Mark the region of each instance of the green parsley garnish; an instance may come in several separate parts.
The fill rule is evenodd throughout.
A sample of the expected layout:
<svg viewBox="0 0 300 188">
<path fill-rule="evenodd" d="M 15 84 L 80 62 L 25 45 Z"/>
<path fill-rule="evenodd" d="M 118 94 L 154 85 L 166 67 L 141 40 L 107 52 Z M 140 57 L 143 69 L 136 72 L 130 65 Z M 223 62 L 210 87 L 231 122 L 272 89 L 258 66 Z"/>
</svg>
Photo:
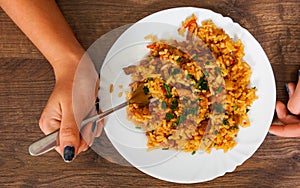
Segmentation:
<svg viewBox="0 0 300 188">
<path fill-rule="evenodd" d="M 146 86 L 145 87 L 144 85 L 143 90 L 146 95 L 149 93 L 149 88 Z"/>
<path fill-rule="evenodd" d="M 173 76 L 179 73 L 180 73 L 180 69 L 176 68 L 176 70 L 175 68 L 171 74 Z"/>
<path fill-rule="evenodd" d="M 176 62 L 179 62 L 177 63 L 181 62 L 182 58 L 180 57 L 179 56 L 176 60 Z"/>
<path fill-rule="evenodd" d="M 205 77 L 201 77 L 198 82 L 196 86 L 198 89 L 203 90 L 208 90 L 208 82 L 203 78 Z"/>
<path fill-rule="evenodd" d="M 166 96 L 167 98 L 171 98 L 172 97 L 171 92 L 171 91 L 170 87 L 166 84 L 164 82 L 163 87 L 165 88 L 167 95 Z"/>
<path fill-rule="evenodd" d="M 190 154 L 194 155 L 196 152 L 197 151 L 194 151 Z"/>
<path fill-rule="evenodd" d="M 193 58 L 194 62 L 196 60 L 198 60 L 198 55 L 196 53 L 195 56 Z"/>
<path fill-rule="evenodd" d="M 191 74 L 187 74 L 186 79 L 188 80 L 192 78 L 194 76 Z"/>
<path fill-rule="evenodd" d="M 219 86 L 216 92 L 216 94 L 220 94 L 221 93 L 223 89 L 222 86 Z"/>
<path fill-rule="evenodd" d="M 223 124 L 226 125 L 230 124 L 229 123 L 228 120 L 223 120 Z"/>
<path fill-rule="evenodd" d="M 216 112 L 221 113 L 225 112 L 224 107 L 223 109 L 222 103 L 218 103 L 217 105 L 216 103 Z"/>
<path fill-rule="evenodd" d="M 198 111 L 198 108 L 200 107 L 196 106 L 194 107 L 192 107 L 188 109 L 188 114 L 196 115 Z"/>
<path fill-rule="evenodd" d="M 235 126 L 231 126 L 229 129 L 231 130 L 234 129 L 238 129 L 240 128 L 236 125 Z"/>
<path fill-rule="evenodd" d="M 203 73 L 207 78 L 209 74 L 208 71 L 204 70 Z"/>
<path fill-rule="evenodd" d="M 185 114 L 181 115 L 183 116 L 178 116 L 177 118 L 177 122 L 176 122 L 178 127 L 179 127 L 181 123 L 185 122 L 187 118 L 187 115 Z"/>
<path fill-rule="evenodd" d="M 178 125 L 178 123 L 177 122 L 173 122 L 172 124 L 172 128 L 176 128 Z"/>
<path fill-rule="evenodd" d="M 165 101 L 162 101 L 161 107 L 164 109 L 166 109 L 168 105 L 167 104 Z"/>
<path fill-rule="evenodd" d="M 167 121 L 169 121 L 174 118 L 174 114 L 169 112 L 167 113 L 166 113 L 165 117 Z"/>
<path fill-rule="evenodd" d="M 234 110 L 235 112 L 238 108 L 238 105 L 236 104 L 234 104 Z"/>
<path fill-rule="evenodd" d="M 215 71 L 220 74 L 222 73 L 221 69 L 219 67 L 215 67 Z"/>
<path fill-rule="evenodd" d="M 171 110 L 175 110 L 178 106 L 178 102 L 175 98 L 172 102 L 172 103 L 170 107 Z"/>
</svg>

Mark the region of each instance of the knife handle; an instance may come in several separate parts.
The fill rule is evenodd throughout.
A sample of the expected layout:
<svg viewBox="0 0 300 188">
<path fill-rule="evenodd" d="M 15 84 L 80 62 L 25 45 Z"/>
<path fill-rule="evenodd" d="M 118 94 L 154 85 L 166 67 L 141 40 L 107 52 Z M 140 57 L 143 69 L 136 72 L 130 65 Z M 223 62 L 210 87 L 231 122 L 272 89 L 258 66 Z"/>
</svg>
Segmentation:
<svg viewBox="0 0 300 188">
<path fill-rule="evenodd" d="M 59 141 L 58 136 L 59 130 L 57 130 L 52 133 L 44 137 L 30 145 L 29 150 L 30 155 L 34 156 L 38 156 L 43 154 L 53 149 L 60 144 L 57 142 Z"/>
</svg>

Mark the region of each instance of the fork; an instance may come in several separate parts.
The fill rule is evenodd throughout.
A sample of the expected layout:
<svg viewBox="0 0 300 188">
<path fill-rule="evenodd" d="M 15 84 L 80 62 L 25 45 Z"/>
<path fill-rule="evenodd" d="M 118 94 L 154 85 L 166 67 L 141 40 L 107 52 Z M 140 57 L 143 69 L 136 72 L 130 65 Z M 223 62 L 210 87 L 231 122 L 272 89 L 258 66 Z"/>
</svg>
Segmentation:
<svg viewBox="0 0 300 188">
<path fill-rule="evenodd" d="M 130 104 L 134 104 L 147 105 L 150 103 L 151 95 L 150 95 L 144 91 L 144 86 L 145 85 L 141 84 L 133 91 L 132 97 L 128 100 L 114 107 L 94 116 L 88 118 L 82 121 L 81 126 L 81 131 L 89 122 L 93 123 L 92 127 L 96 127 L 96 121 L 100 120 L 114 112 L 123 108 Z M 49 151 L 53 149 L 57 146 L 59 145 L 59 138 L 58 140 L 59 133 L 59 129 L 55 131 L 31 144 L 29 147 L 29 151 L 30 155 L 34 156 L 38 156 L 48 152 Z"/>
</svg>

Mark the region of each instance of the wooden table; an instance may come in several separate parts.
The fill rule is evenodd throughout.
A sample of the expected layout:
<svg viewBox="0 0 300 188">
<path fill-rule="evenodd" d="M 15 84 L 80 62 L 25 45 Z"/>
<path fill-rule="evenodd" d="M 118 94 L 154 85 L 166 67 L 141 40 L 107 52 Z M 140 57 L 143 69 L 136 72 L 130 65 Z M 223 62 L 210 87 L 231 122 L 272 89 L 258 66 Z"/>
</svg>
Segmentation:
<svg viewBox="0 0 300 188">
<path fill-rule="evenodd" d="M 72 163 L 66 164 L 56 152 L 51 152 L 39 157 L 31 157 L 28 153 L 28 146 L 43 135 L 38 126 L 38 121 L 41 113 L 53 88 L 55 82 L 52 68 L 41 54 L 7 16 L 4 12 L 0 10 L 0 138 L 0 187 L 141 187 L 145 186 L 154 187 L 186 187 L 191 186 L 166 182 L 151 177 L 132 167 L 126 167 L 111 163 L 99 156 L 91 150 L 82 154 Z M 182 6 L 191 6 L 207 8 L 231 18 L 250 31 L 263 47 L 271 63 L 276 79 L 278 100 L 287 101 L 284 83 L 291 81 L 296 81 L 300 56 L 299 48 L 300 42 L 300 0 L 281 1 L 277 0 L 240 0 L 204 1 L 187 0 L 183 1 L 177 0 L 169 1 L 151 0 L 147 1 L 137 0 L 104 0 L 100 1 L 94 0 L 89 1 L 81 0 L 75 1 L 59 0 L 58 4 L 82 45 L 87 48 L 99 37 L 113 29 L 128 23 L 133 23 L 150 14 L 163 9 Z M 242 165 L 232 172 L 208 182 L 196 184 L 196 186 L 205 187 L 300 187 L 300 138 L 284 138 L 268 135 L 263 143 L 256 153 Z"/>
</svg>

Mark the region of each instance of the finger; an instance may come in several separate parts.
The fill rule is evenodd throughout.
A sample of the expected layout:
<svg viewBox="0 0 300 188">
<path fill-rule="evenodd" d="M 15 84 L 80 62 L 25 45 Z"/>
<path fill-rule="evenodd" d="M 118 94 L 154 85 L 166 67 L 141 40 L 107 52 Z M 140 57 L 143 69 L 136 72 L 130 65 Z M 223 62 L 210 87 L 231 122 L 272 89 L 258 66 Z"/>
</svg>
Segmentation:
<svg viewBox="0 0 300 188">
<path fill-rule="evenodd" d="M 93 122 L 89 122 L 85 125 L 81 125 L 83 126 L 80 131 L 82 139 L 90 146 L 91 146 L 95 137 L 95 131 L 97 127 L 97 122 L 95 121 L 91 121 Z M 96 115 L 97 113 L 97 109 L 99 108 L 97 99 L 96 102 L 96 111 L 94 107 L 88 114 L 88 117 L 92 117 Z"/>
<path fill-rule="evenodd" d="M 295 89 L 293 94 L 291 96 L 289 100 L 287 105 L 290 112 L 296 115 L 300 115 L 300 76 L 299 76 L 298 83 Z M 298 73 L 299 74 L 299 70 Z"/>
<path fill-rule="evenodd" d="M 104 126 L 104 119 L 99 119 L 101 120 L 97 120 L 96 123 L 95 137 L 99 137 L 101 134 L 103 130 Z M 99 106 L 99 105 L 100 104 L 96 105 L 96 110 L 99 115 L 100 113 L 101 115 L 102 111 Z M 99 103 L 99 100 L 97 97 L 98 101 Z"/>
<path fill-rule="evenodd" d="M 56 146 L 54 149 L 61 155 L 60 146 Z"/>
<path fill-rule="evenodd" d="M 46 135 L 51 133 L 58 129 L 59 129 L 61 120 L 61 114 L 59 110 L 59 104 L 52 104 L 51 100 L 51 96 L 46 106 L 43 111 L 41 116 L 39 120 L 39 124 L 40 128 Z"/>
<path fill-rule="evenodd" d="M 89 146 L 93 144 L 92 143 L 94 138 L 95 132 L 94 134 L 95 126 L 95 122 L 90 122 L 88 123 L 81 129 L 80 134 L 81 132 L 81 137 Z"/>
<path fill-rule="evenodd" d="M 269 132 L 272 134 L 283 137 L 300 137 L 300 125 L 299 123 L 297 124 L 289 124 L 284 126 L 280 125 L 272 125 L 270 128 Z"/>
<path fill-rule="evenodd" d="M 102 133 L 104 126 L 104 119 L 99 120 L 97 122 L 97 126 L 95 132 L 95 137 L 99 137 Z"/>
<path fill-rule="evenodd" d="M 284 103 L 280 102 L 282 101 L 277 101 L 276 104 L 276 110 L 277 116 L 280 121 L 285 124 L 291 124 L 300 122 L 300 120 L 295 116 L 289 114 L 287 109 Z"/>
<path fill-rule="evenodd" d="M 72 112 L 72 108 L 67 108 L 70 110 L 66 110 L 62 109 L 63 115 L 64 113 L 61 124 L 59 137 L 60 141 L 60 150 L 63 158 L 65 162 L 69 162 L 73 161 L 78 151 L 78 150 L 80 143 L 80 137 L 79 130 Z"/>
<path fill-rule="evenodd" d="M 56 101 L 55 98 L 56 97 L 52 94 L 49 99 L 47 104 L 43 111 L 41 116 L 39 120 L 39 125 L 41 130 L 47 135 L 59 129 L 61 122 L 61 114 L 60 107 L 59 103 L 52 101 Z M 60 147 L 58 146 L 54 148 L 57 152 L 61 154 Z"/>
<path fill-rule="evenodd" d="M 78 155 L 80 153 L 88 150 L 89 146 L 84 139 L 81 139 L 80 145 L 78 149 Z"/>
<path fill-rule="evenodd" d="M 53 132 L 58 129 L 59 129 L 60 125 L 60 121 L 56 119 L 52 118 L 46 114 L 42 114 L 41 119 L 40 117 L 39 124 L 40 128 L 44 134 L 48 135 L 49 134 Z"/>
<path fill-rule="evenodd" d="M 286 90 L 290 98 L 293 94 L 294 94 L 296 86 L 294 83 L 290 82 L 291 83 L 287 83 L 285 84 Z"/>
<path fill-rule="evenodd" d="M 95 138 L 100 136 L 102 132 L 104 124 L 104 120 L 102 119 L 103 120 L 99 120 L 91 122 L 84 126 L 84 127 L 81 131 L 81 135 L 82 139 L 86 142 L 88 146 L 92 146 L 93 143 Z"/>
<path fill-rule="evenodd" d="M 81 131 L 82 138 L 81 141 L 78 151 L 78 154 L 84 151 L 88 150 L 88 149 L 93 143 L 95 139 L 95 138 L 100 136 L 102 132 L 104 123 L 103 119 L 101 120 L 97 120 L 99 121 L 95 122 L 95 128 L 92 127 L 94 126 L 87 125 L 83 128 L 85 129 Z M 93 130 L 94 128 L 94 132 Z"/>
</svg>

